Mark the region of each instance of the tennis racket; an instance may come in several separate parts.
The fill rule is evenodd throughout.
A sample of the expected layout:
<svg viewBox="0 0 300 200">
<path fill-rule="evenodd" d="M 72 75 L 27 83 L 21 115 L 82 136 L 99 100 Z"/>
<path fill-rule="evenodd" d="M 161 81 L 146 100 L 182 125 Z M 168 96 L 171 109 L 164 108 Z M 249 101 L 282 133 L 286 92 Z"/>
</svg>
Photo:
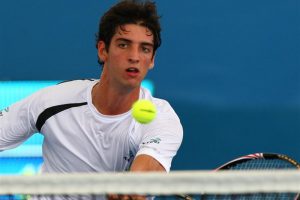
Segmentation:
<svg viewBox="0 0 300 200">
<path fill-rule="evenodd" d="M 217 168 L 216 170 L 253 170 L 257 169 L 261 170 L 266 169 L 266 170 L 271 169 L 300 169 L 300 165 L 298 162 L 286 155 L 273 153 L 257 153 L 253 154 L 250 154 L 233 160 Z"/>
<path fill-rule="evenodd" d="M 300 165 L 297 161 L 286 155 L 274 153 L 254 153 L 234 159 L 215 169 L 215 171 L 224 170 L 264 170 L 285 169 L 300 169 Z M 217 195 L 210 195 L 212 194 L 206 195 L 204 194 L 200 195 L 200 199 L 211 200 L 232 200 L 230 199 L 239 200 L 250 200 L 254 199 L 265 200 L 263 199 L 276 200 L 286 199 L 295 200 L 300 200 L 299 194 L 291 193 L 256 193 L 254 194 L 249 194 Z M 195 198 L 194 196 L 185 195 L 181 195 L 177 197 L 187 200 L 195 199 L 199 199 L 199 197 Z"/>
<path fill-rule="evenodd" d="M 233 160 L 224 164 L 216 169 L 216 171 L 221 170 L 260 170 L 283 169 L 300 169 L 300 164 L 295 160 L 286 155 L 274 153 L 257 153 L 253 154 L 250 154 Z M 204 199 L 214 200 L 215 199 L 273 199 L 292 199 L 290 200 L 300 199 L 299 194 L 291 193 L 258 193 L 256 194 L 251 194 L 229 195 L 203 195 Z"/>
</svg>

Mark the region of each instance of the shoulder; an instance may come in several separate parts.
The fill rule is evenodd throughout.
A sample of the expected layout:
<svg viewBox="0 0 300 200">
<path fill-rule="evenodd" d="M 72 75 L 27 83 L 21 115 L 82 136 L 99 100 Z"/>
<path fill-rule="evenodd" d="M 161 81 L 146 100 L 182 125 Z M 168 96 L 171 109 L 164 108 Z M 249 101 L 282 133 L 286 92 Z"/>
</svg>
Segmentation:
<svg viewBox="0 0 300 200">
<path fill-rule="evenodd" d="M 65 81 L 58 83 L 58 84 L 48 88 L 46 88 L 46 90 L 56 92 L 62 92 L 71 93 L 75 92 L 75 94 L 82 91 L 82 90 L 86 90 L 90 85 L 94 84 L 99 80 L 87 79 L 84 79 L 80 80 Z"/>
<path fill-rule="evenodd" d="M 87 102 L 88 89 L 94 84 L 96 83 L 96 80 L 90 81 L 92 80 L 73 80 L 75 81 L 70 81 L 61 83 L 41 89 L 29 97 L 30 101 L 30 105 L 32 109 L 37 111 L 36 112 L 38 113 L 50 107 L 66 104 L 80 103 Z"/>
<path fill-rule="evenodd" d="M 59 83 L 56 85 L 52 85 L 54 86 L 47 87 L 37 92 L 37 96 L 42 97 L 40 98 L 45 97 L 49 100 L 59 99 L 68 101 L 74 98 L 80 99 L 83 98 L 85 99 L 86 95 L 86 91 L 89 87 L 90 85 L 94 84 L 96 80 L 74 80 L 72 81 L 68 81 Z"/>
<path fill-rule="evenodd" d="M 153 98 L 152 101 L 156 107 L 158 112 L 160 112 L 162 114 L 167 114 L 174 115 L 178 116 L 177 115 L 173 108 L 168 101 L 163 99 L 157 98 Z"/>
<path fill-rule="evenodd" d="M 148 99 L 149 100 L 156 106 L 157 112 L 157 117 L 161 119 L 166 118 L 180 122 L 180 120 L 177 114 L 171 105 L 167 100 L 159 98 L 153 97 L 149 90 L 142 88 L 142 98 Z"/>
<path fill-rule="evenodd" d="M 141 125 L 141 129 L 144 136 L 153 134 L 158 135 L 156 134 L 163 135 L 169 135 L 178 139 L 181 141 L 183 136 L 183 128 L 179 117 L 171 105 L 167 100 L 159 98 L 153 97 L 149 91 L 142 90 L 142 98 L 147 99 L 153 102 L 153 103 L 156 107 L 157 113 L 156 117 L 151 123 L 143 125 Z"/>
</svg>

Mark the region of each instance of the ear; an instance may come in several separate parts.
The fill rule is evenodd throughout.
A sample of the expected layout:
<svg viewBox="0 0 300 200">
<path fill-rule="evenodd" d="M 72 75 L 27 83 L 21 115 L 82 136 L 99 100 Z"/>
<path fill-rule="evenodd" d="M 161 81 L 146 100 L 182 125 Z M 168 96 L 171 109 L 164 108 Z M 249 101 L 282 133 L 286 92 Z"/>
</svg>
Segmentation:
<svg viewBox="0 0 300 200">
<path fill-rule="evenodd" d="M 149 66 L 149 69 L 153 69 L 154 68 L 155 60 L 155 54 L 154 54 L 151 60 L 151 62 Z"/>
<path fill-rule="evenodd" d="M 106 44 L 102 41 L 99 41 L 97 47 L 98 45 L 98 57 L 99 57 L 101 61 L 105 63 L 107 59 L 108 56 L 107 51 L 105 45 Z"/>
</svg>

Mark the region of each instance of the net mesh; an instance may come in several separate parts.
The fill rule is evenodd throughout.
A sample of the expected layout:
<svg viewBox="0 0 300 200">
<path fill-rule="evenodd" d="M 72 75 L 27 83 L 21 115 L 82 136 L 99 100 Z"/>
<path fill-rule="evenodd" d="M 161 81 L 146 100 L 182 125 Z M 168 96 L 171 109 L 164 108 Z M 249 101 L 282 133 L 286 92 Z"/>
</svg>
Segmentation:
<svg viewBox="0 0 300 200">
<path fill-rule="evenodd" d="M 220 199 L 298 199 L 298 192 L 300 192 L 300 170 L 275 170 L 269 171 L 263 170 L 249 171 L 237 170 L 233 171 L 225 170 L 216 172 L 206 171 L 182 171 L 172 172 L 168 174 L 151 172 L 145 173 L 131 173 L 127 172 L 121 173 L 89 174 L 49 174 L 29 176 L 0 176 L 0 199 L 56 199 L 106 199 L 107 195 L 112 195 L 126 199 L 141 199 L 145 198 L 152 199 L 188 199 L 207 199 L 207 200 Z"/>
</svg>

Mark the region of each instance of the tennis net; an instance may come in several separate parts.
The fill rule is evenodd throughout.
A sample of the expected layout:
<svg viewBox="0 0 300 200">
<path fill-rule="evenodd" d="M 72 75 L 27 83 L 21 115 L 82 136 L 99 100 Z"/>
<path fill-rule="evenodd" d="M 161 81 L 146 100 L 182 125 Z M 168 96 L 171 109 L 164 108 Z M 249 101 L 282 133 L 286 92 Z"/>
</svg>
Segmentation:
<svg viewBox="0 0 300 200">
<path fill-rule="evenodd" d="M 300 170 L 267 170 L 244 171 L 240 170 L 238 171 L 176 171 L 168 173 L 151 172 L 145 173 L 131 173 L 127 172 L 121 173 L 101 173 L 97 174 L 93 173 L 85 174 L 48 174 L 28 176 L 0 176 L 0 199 L 103 199 L 110 194 L 126 195 L 130 194 L 130 199 L 135 199 L 136 195 L 144 195 L 141 197 L 152 197 L 168 199 L 178 199 L 182 198 L 189 199 L 289 199 L 297 199 L 300 191 Z"/>
</svg>

